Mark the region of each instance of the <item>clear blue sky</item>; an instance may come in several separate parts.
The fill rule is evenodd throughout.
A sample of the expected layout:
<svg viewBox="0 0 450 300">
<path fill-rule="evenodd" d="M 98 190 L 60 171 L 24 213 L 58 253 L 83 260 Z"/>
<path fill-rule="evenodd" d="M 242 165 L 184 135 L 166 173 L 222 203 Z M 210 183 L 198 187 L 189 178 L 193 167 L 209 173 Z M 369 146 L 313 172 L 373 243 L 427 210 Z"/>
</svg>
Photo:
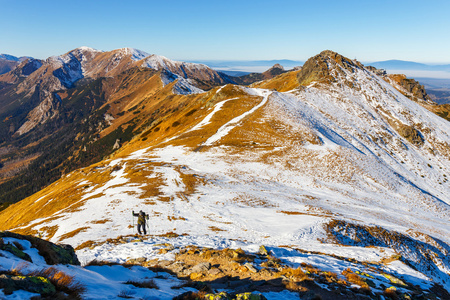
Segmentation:
<svg viewBox="0 0 450 300">
<path fill-rule="evenodd" d="M 62 54 L 80 46 L 88 46 L 101 50 L 109 50 L 125 47 L 131 47 L 181 60 L 252 60 L 281 59 L 304 60 L 326 49 L 334 50 L 350 58 L 356 58 L 361 61 L 374 61 L 398 59 L 429 63 L 450 63 L 450 0 L 414 1 L 376 0 L 370 1 L 280 0 L 276 1 L 216 0 L 151 1 L 85 0 L 0 0 L 0 52 L 18 56 L 27 55 L 39 58 Z"/>
</svg>

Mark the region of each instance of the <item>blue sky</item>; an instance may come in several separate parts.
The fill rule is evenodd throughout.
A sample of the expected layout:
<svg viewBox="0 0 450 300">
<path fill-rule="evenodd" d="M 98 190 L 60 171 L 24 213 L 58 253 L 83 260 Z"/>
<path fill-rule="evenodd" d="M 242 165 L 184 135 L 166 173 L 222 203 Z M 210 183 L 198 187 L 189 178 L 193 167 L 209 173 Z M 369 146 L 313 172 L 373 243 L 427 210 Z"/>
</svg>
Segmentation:
<svg viewBox="0 0 450 300">
<path fill-rule="evenodd" d="M 304 60 L 326 49 L 338 52 L 350 58 L 356 58 L 361 61 L 374 61 L 398 59 L 429 63 L 450 63 L 450 1 L 394 1 L 363 1 L 299 1 L 248 1 L 242 0 L 176 1 L 144 1 L 92 0 L 60 1 L 40 0 L 0 0 L 0 52 L 18 56 L 25 55 L 41 58 L 61 54 L 80 46 L 88 46 L 101 50 L 109 50 L 125 47 L 131 47 L 181 60 L 258 60 L 281 59 Z"/>
</svg>

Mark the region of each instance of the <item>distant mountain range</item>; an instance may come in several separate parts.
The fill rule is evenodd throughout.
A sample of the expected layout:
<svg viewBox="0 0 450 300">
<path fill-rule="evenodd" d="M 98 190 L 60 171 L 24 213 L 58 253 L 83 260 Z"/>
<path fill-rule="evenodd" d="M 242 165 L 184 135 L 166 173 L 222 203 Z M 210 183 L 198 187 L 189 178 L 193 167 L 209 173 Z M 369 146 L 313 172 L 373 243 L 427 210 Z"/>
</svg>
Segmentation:
<svg viewBox="0 0 450 300">
<path fill-rule="evenodd" d="M 295 67 L 303 65 L 304 61 L 289 60 L 285 59 L 281 59 L 279 60 L 218 60 L 192 61 L 190 62 L 204 64 L 212 68 L 232 76 L 240 76 L 245 75 L 251 73 L 259 72 L 263 72 L 267 70 L 274 65 L 278 64 L 282 66 L 287 70 L 292 69 Z"/>
<path fill-rule="evenodd" d="M 446 64 L 434 65 L 419 63 L 410 61 L 396 60 L 386 60 L 388 61 L 383 61 L 368 63 L 367 64 L 371 65 L 377 68 L 380 68 L 388 70 L 412 70 L 433 71 L 441 71 L 450 72 L 450 64 Z"/>
<path fill-rule="evenodd" d="M 0 54 L 0 75 L 8 72 L 15 68 L 21 62 L 31 57 L 24 56 L 22 57 L 17 57 L 12 55 L 4 54 Z"/>
</svg>

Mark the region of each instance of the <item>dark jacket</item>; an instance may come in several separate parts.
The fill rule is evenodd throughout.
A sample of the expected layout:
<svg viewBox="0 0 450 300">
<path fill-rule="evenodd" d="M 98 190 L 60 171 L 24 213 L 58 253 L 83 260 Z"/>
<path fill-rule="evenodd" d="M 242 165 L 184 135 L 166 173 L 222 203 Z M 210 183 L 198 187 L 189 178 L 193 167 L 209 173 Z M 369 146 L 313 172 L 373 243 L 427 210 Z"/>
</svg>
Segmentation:
<svg viewBox="0 0 450 300">
<path fill-rule="evenodd" d="M 138 217 L 138 222 L 137 220 L 138 224 L 140 224 L 145 225 L 146 221 L 147 218 L 148 220 L 148 214 L 147 216 L 144 212 L 140 211 L 139 213 L 133 213 L 133 216 Z"/>
</svg>

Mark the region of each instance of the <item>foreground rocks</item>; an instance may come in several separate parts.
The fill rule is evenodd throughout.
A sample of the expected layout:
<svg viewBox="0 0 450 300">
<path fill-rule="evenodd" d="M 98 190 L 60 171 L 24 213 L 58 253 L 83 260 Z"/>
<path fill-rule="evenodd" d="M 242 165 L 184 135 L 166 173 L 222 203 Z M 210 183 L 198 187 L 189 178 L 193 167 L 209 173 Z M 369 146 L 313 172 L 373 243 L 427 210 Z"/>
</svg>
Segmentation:
<svg viewBox="0 0 450 300">
<path fill-rule="evenodd" d="M 174 251 L 176 255 L 175 260 L 153 260 L 135 259 L 129 261 L 149 268 L 156 271 L 168 271 L 180 278 L 187 280 L 186 286 L 192 287 L 199 290 L 199 293 L 185 293 L 173 299 L 224 299 L 228 300 L 241 299 L 265 299 L 261 293 L 290 291 L 298 294 L 301 299 L 383 299 L 445 299 L 450 296 L 447 292 L 437 286 L 429 291 L 423 291 L 419 286 L 415 286 L 391 275 L 384 273 L 382 265 L 363 263 L 370 269 L 386 279 L 384 283 L 378 282 L 369 274 L 348 268 L 339 274 L 318 269 L 311 265 L 303 263 L 297 268 L 293 268 L 274 256 L 266 247 L 262 246 L 257 254 L 251 254 L 239 249 L 226 249 L 220 250 L 188 246 Z M 167 253 L 167 249 L 173 249 L 173 245 L 163 246 L 160 253 Z M 356 261 L 351 262 L 357 264 L 363 264 Z"/>
<path fill-rule="evenodd" d="M 11 294 L 17 290 L 24 290 L 33 293 L 37 293 L 44 297 L 53 295 L 56 293 L 56 289 L 54 285 L 46 278 L 39 276 L 14 276 L 4 274 L 0 276 L 0 289 L 3 289 L 3 293 L 7 295 Z"/>
<path fill-rule="evenodd" d="M 27 236 L 14 233 L 6 231 L 2 231 L 0 234 L 0 250 L 5 250 L 10 252 L 22 259 L 29 261 L 31 261 L 31 259 L 28 255 L 24 253 L 14 245 L 9 244 L 5 245 L 2 240 L 2 238 L 14 238 L 20 240 L 26 240 L 30 242 L 32 247 L 37 249 L 39 253 L 45 260 L 47 264 L 52 265 L 58 264 L 62 264 L 81 265 L 76 255 L 73 247 L 69 245 L 57 245 L 55 244 L 36 237 L 27 235 Z"/>
<path fill-rule="evenodd" d="M 80 265 L 73 248 L 69 245 L 57 245 L 33 236 L 24 236 L 19 234 L 8 232 L 0 232 L 0 257 L 12 258 L 16 261 L 11 269 L 4 269 L 0 264 L 0 298 L 4 295 L 11 295 L 17 291 L 24 291 L 38 295 L 32 299 L 81 299 L 81 295 L 85 290 L 82 285 L 73 280 L 73 277 L 68 275 L 54 267 L 49 265 L 65 264 L 63 265 Z M 28 263 L 37 263 L 32 259 L 38 259 L 42 268 L 29 269 L 26 267 Z M 36 249 L 41 258 L 37 258 L 36 254 L 30 256 L 27 252 L 33 248 Z M 42 264 L 42 260 L 45 260 L 46 264 Z M 17 258 L 20 259 L 17 263 Z"/>
</svg>

